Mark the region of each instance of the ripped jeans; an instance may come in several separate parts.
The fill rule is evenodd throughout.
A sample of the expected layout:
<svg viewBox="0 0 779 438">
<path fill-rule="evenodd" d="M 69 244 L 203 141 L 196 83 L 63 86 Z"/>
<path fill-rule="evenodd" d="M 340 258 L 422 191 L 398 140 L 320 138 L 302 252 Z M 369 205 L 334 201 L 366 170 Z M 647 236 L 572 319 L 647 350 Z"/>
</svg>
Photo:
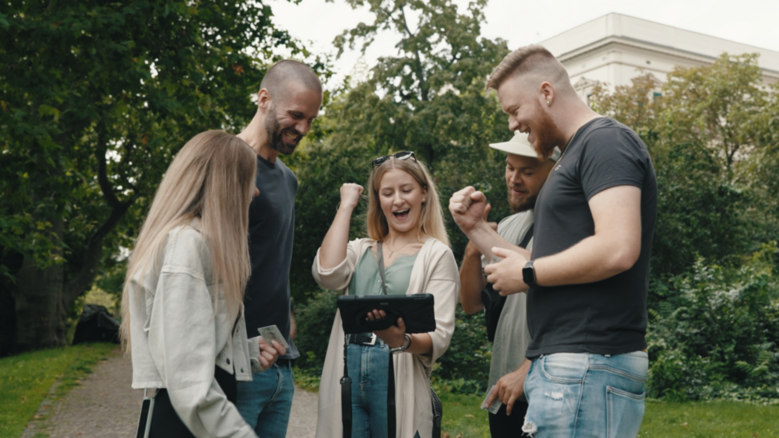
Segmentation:
<svg viewBox="0 0 779 438">
<path fill-rule="evenodd" d="M 608 438 L 631 438 L 637 436 L 644 413 L 645 383 L 648 367 L 648 356 L 646 352 L 639 351 L 630 353 L 610 356 L 585 353 L 560 353 L 541 356 L 533 360 L 525 384 L 525 392 L 529 402 L 529 407 L 523 427 L 523 431 L 537 438 L 589 437 Z"/>
</svg>

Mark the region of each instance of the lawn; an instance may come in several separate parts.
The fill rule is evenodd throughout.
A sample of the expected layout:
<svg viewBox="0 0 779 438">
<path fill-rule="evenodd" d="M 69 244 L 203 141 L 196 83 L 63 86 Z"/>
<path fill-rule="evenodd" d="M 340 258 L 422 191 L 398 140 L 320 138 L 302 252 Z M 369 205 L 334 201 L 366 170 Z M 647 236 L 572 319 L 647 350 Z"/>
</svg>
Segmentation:
<svg viewBox="0 0 779 438">
<path fill-rule="evenodd" d="M 737 437 L 752 438 L 779 437 L 779 406 L 759 406 L 737 402 L 695 402 L 675 403 L 650 400 L 646 405 L 646 411 L 639 434 L 639 438 L 692 438 Z M 460 434 L 463 438 L 476 437 L 489 437 L 489 429 L 486 411 L 477 408 L 484 397 L 479 395 L 440 394 L 444 405 L 443 424 L 443 432 L 449 434 L 449 438 L 455 438 Z"/>
<path fill-rule="evenodd" d="M 79 380 L 90 373 L 93 366 L 117 348 L 115 344 L 82 344 L 75 346 L 41 350 L 0 359 L 0 438 L 17 438 L 21 436 L 26 426 L 36 413 L 43 399 L 47 396 L 52 385 L 57 379 L 61 382 L 53 396 L 60 399 L 71 389 L 79 384 Z"/>
</svg>

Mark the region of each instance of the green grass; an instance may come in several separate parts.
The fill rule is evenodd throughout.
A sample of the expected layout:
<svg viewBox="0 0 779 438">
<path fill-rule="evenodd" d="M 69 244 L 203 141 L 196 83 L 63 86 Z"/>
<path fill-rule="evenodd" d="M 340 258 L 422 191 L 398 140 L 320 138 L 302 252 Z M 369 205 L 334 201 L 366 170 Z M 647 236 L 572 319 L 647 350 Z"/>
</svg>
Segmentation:
<svg viewBox="0 0 779 438">
<path fill-rule="evenodd" d="M 735 437 L 754 438 L 779 437 L 779 406 L 760 406 L 746 403 L 722 401 L 712 402 L 689 402 L 677 403 L 651 400 L 646 402 L 646 411 L 638 438 L 692 438 Z M 487 412 L 478 408 L 484 397 L 480 395 L 440 394 L 443 404 L 443 431 L 454 438 L 460 435 L 464 438 L 475 437 L 489 437 L 489 430 Z"/>
<path fill-rule="evenodd" d="M 0 359 L 0 438 L 17 438 L 21 436 L 27 424 L 33 417 L 55 381 L 61 382 L 53 396 L 58 399 L 62 397 L 71 389 L 79 384 L 81 379 L 91 372 L 91 367 L 117 348 L 115 344 L 84 344 L 76 346 L 41 350 Z"/>
<path fill-rule="evenodd" d="M 739 437 L 751 438 L 779 437 L 779 406 L 759 406 L 745 403 L 725 401 L 709 402 L 686 402 L 678 403 L 670 402 L 648 401 L 639 437 L 646 438 L 676 437 L 681 438 Z"/>
<path fill-rule="evenodd" d="M 665 402 L 648 399 L 639 438 L 696 438 L 729 437 L 759 438 L 774 437 L 779 438 L 779 405 L 761 406 L 745 403 L 725 401 L 707 402 Z M 478 408 L 485 397 L 481 394 L 468 395 L 454 394 L 439 389 L 437 392 L 443 403 L 443 432 L 448 434 L 450 438 L 490 437 L 487 412 Z M 309 391 L 318 392 L 319 376 L 296 368 L 294 372 L 296 385 Z"/>
<path fill-rule="evenodd" d="M 490 438 L 487 410 L 482 410 L 479 407 L 484 398 L 478 395 L 471 395 L 453 394 L 442 391 L 437 391 L 443 406 L 442 435 L 447 434 L 452 438 L 456 438 L 460 434 L 463 438 L 478 437 Z"/>
</svg>

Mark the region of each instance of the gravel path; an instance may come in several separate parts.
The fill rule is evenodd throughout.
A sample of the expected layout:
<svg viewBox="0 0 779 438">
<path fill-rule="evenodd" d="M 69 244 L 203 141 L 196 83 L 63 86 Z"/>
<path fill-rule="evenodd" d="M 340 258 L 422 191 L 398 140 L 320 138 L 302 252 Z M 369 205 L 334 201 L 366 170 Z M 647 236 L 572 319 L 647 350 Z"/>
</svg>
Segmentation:
<svg viewBox="0 0 779 438">
<path fill-rule="evenodd" d="M 130 359 L 115 352 L 105 361 L 96 366 L 93 373 L 86 378 L 62 400 L 52 406 L 48 399 L 41 405 L 38 415 L 49 414 L 44 420 L 34 420 L 28 426 L 21 438 L 33 438 L 36 433 L 46 433 L 51 438 L 81 438 L 90 437 L 113 438 L 134 438 L 143 392 L 131 389 L 132 368 Z M 287 438 L 313 438 L 315 433 L 317 413 L 317 395 L 296 387 Z"/>
</svg>

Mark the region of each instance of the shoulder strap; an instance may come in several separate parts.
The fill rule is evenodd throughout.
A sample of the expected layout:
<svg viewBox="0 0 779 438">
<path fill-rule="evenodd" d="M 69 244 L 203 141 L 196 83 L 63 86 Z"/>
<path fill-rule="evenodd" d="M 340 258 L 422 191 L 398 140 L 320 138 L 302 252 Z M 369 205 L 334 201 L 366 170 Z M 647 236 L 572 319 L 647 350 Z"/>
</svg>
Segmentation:
<svg viewBox="0 0 779 438">
<path fill-rule="evenodd" d="M 534 233 L 534 222 L 529 228 L 526 233 L 519 245 L 517 245 L 523 248 L 526 248 L 530 241 L 533 237 Z"/>
<path fill-rule="evenodd" d="M 383 295 L 387 295 L 386 283 L 385 274 L 384 262 L 383 258 L 382 243 L 380 240 L 377 244 L 378 244 L 378 259 L 379 269 L 382 285 L 382 291 Z"/>
<path fill-rule="evenodd" d="M 389 353 L 388 360 L 388 381 L 387 404 L 388 438 L 396 438 L 396 410 L 395 387 L 393 353 Z M 387 295 L 385 273 L 383 257 L 382 243 L 380 240 L 378 244 L 379 270 L 382 283 L 382 289 L 383 295 Z"/>
</svg>

